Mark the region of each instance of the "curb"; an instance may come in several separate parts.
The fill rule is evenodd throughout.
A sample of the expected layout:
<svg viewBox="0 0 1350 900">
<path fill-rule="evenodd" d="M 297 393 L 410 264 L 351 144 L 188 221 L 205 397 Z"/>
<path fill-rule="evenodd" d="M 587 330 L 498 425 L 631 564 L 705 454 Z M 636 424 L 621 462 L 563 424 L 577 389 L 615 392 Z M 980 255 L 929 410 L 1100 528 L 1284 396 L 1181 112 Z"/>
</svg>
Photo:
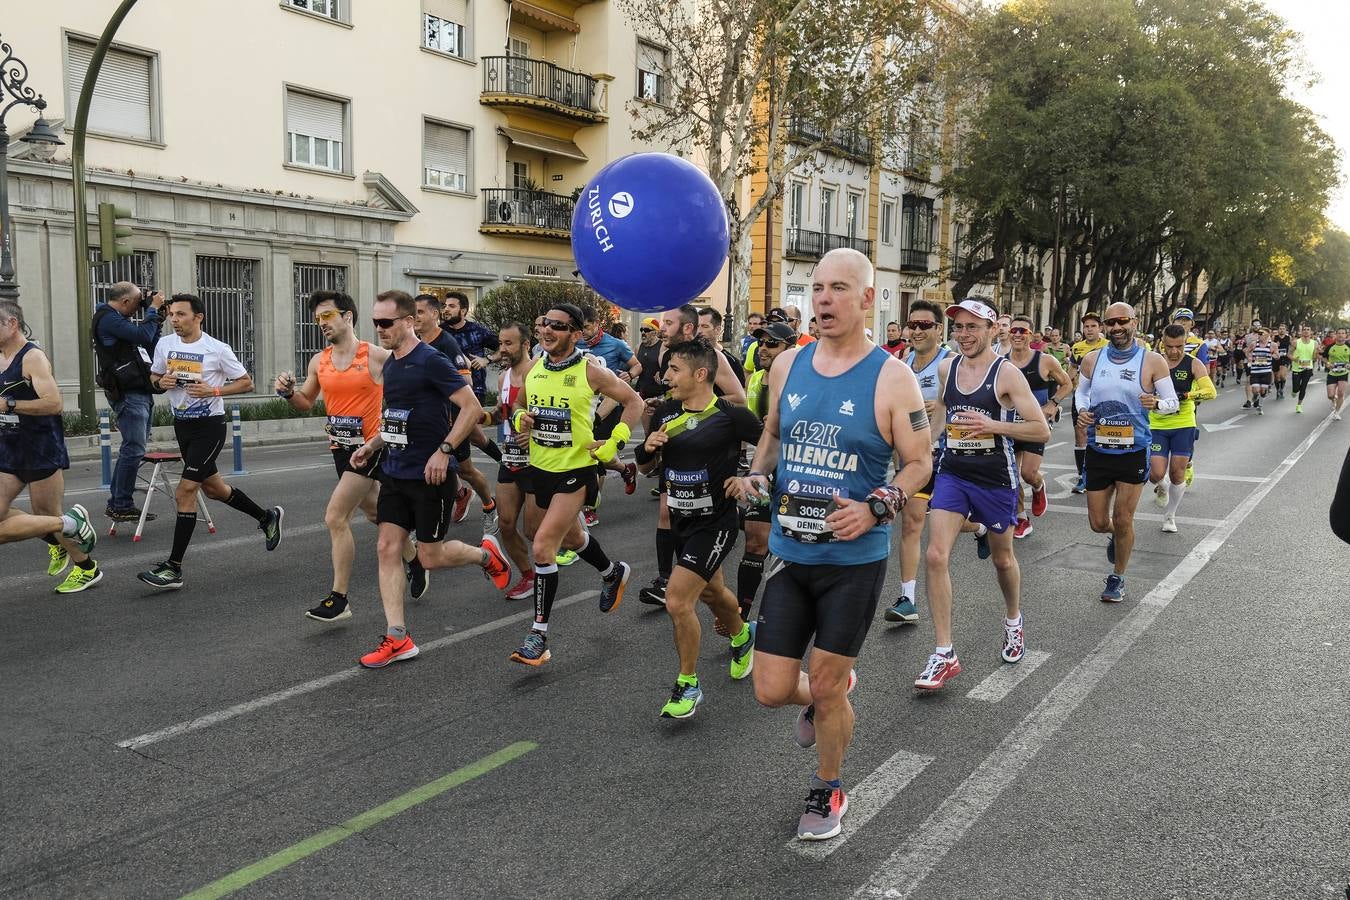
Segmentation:
<svg viewBox="0 0 1350 900">
<path fill-rule="evenodd" d="M 290 444 L 327 443 L 324 428 L 327 420 L 321 416 L 289 419 L 246 421 L 241 423 L 241 436 L 244 447 L 265 447 Z M 98 460 L 101 454 L 99 434 L 66 437 L 66 446 L 71 462 Z M 173 426 L 157 426 L 152 428 L 147 447 L 148 451 L 165 449 L 172 450 L 177 448 Z M 112 434 L 112 453 L 115 461 L 121 438 L 115 429 Z"/>
</svg>

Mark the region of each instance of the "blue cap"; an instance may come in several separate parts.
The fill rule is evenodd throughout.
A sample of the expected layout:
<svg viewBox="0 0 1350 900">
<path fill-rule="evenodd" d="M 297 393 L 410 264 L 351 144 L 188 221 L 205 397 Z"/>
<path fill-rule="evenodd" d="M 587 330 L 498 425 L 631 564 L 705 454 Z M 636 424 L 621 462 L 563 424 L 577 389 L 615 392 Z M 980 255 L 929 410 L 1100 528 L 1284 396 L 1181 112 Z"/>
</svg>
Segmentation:
<svg viewBox="0 0 1350 900">
<path fill-rule="evenodd" d="M 1172 316 L 1172 321 L 1174 322 L 1180 319 L 1188 319 L 1194 322 L 1195 316 L 1191 309 L 1183 307 L 1175 311 Z"/>
</svg>

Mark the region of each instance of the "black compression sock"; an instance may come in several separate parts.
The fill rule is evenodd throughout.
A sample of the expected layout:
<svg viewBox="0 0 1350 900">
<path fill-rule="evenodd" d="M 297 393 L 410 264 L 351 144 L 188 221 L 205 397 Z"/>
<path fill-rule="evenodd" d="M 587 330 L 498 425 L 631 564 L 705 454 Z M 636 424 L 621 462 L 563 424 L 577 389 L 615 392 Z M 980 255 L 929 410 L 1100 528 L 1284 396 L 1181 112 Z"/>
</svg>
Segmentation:
<svg viewBox="0 0 1350 900">
<path fill-rule="evenodd" d="M 540 565 L 536 563 L 535 568 L 535 584 L 534 589 L 535 611 L 535 623 L 544 625 L 548 623 L 556 593 L 558 582 L 558 568 L 556 564 Z"/>
<path fill-rule="evenodd" d="M 195 529 L 197 517 L 196 511 L 190 512 L 178 512 L 176 518 L 173 543 L 169 562 L 176 566 L 180 567 Z"/>
<path fill-rule="evenodd" d="M 240 489 L 233 488 L 231 494 L 225 501 L 226 505 L 243 513 L 253 518 L 261 524 L 267 520 L 269 514 L 260 507 Z"/>
<path fill-rule="evenodd" d="M 748 609 L 752 604 L 762 579 L 766 554 L 755 554 L 745 552 L 738 568 L 737 583 L 737 593 L 740 606 L 744 609 Z"/>
<path fill-rule="evenodd" d="M 502 453 L 498 444 L 490 438 L 482 449 L 490 458 L 499 463 L 502 461 Z"/>
<path fill-rule="evenodd" d="M 578 556 L 589 565 L 596 569 L 603 574 L 609 570 L 611 563 L 609 558 L 592 535 L 586 534 L 583 539 L 583 545 L 576 551 Z"/>
<path fill-rule="evenodd" d="M 42 536 L 42 540 L 52 546 L 61 546 L 59 541 L 53 534 L 47 534 Z"/>
<path fill-rule="evenodd" d="M 661 578 L 668 579 L 672 571 L 676 546 L 676 542 L 671 529 L 658 527 L 656 534 L 656 542 L 658 573 Z"/>
<path fill-rule="evenodd" d="M 1081 478 L 1085 470 L 1086 456 L 1086 448 L 1075 447 L 1074 452 L 1075 459 L 1078 473 Z"/>
</svg>

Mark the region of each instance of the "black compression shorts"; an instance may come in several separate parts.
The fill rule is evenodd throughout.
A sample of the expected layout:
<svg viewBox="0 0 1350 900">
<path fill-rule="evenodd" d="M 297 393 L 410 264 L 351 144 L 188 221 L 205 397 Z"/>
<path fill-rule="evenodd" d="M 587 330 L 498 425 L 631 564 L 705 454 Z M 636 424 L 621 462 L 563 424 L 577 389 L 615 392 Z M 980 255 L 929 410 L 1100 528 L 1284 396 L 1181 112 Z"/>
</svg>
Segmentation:
<svg viewBox="0 0 1350 900">
<path fill-rule="evenodd" d="M 196 419 L 175 419 L 174 424 L 175 435 L 183 462 L 182 477 L 190 481 L 201 483 L 218 472 L 216 460 L 226 440 L 226 425 L 224 416 L 210 416 Z"/>
<path fill-rule="evenodd" d="M 450 469 L 441 485 L 431 485 L 420 479 L 406 479 L 392 478 L 381 473 L 380 479 L 381 485 L 377 505 L 377 522 L 393 524 L 415 535 L 420 543 L 437 543 L 445 540 L 458 488 L 457 471 Z"/>
<path fill-rule="evenodd" d="M 756 635 L 756 651 L 796 659 L 802 658 L 814 638 L 814 646 L 824 651 L 856 658 L 868 633 L 885 580 L 887 559 L 874 562 L 848 566 L 786 564 L 766 581 Z"/>
</svg>

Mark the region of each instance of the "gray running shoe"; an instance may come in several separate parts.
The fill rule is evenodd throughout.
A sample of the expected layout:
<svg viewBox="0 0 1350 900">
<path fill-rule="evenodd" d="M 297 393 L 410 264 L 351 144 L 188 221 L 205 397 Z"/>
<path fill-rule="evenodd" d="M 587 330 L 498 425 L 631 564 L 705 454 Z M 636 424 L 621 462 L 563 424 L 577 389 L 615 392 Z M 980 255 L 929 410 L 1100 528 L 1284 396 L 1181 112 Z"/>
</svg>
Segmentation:
<svg viewBox="0 0 1350 900">
<path fill-rule="evenodd" d="M 842 818 L 848 810 L 847 796 L 841 788 L 835 788 L 813 774 L 804 812 L 800 818 L 797 832 L 799 840 L 826 840 L 837 836 L 842 828 Z"/>
</svg>

